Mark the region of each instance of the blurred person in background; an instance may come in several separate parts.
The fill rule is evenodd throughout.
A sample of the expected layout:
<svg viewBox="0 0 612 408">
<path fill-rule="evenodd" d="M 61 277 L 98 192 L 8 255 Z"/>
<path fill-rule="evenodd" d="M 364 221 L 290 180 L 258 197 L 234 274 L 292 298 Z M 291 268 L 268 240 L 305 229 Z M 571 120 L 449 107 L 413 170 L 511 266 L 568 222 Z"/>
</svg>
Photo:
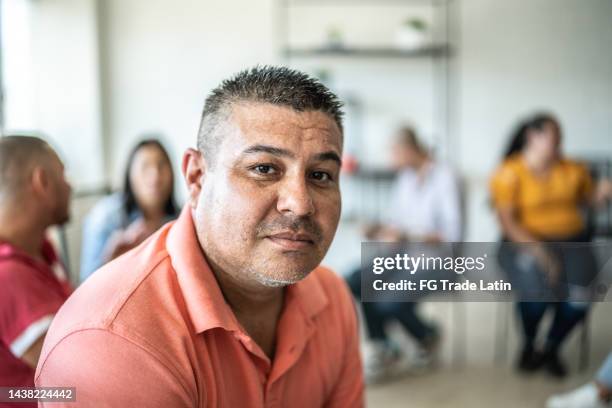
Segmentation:
<svg viewBox="0 0 612 408">
<path fill-rule="evenodd" d="M 580 250 L 568 251 L 555 250 L 549 242 L 585 242 L 589 241 L 581 211 L 583 206 L 600 205 L 610 198 L 612 189 L 609 181 L 603 179 L 596 187 L 587 167 L 562 155 L 561 148 L 561 130 L 558 120 L 550 114 L 537 114 L 520 124 L 512 138 L 502 163 L 492 178 L 490 187 L 493 200 L 506 244 L 502 243 L 498 255 L 500 265 L 519 286 L 531 293 L 558 293 L 563 276 L 579 285 L 585 285 L 592 281 L 596 273 L 595 258 L 588 246 L 581 246 Z M 560 347 L 574 327 L 585 318 L 590 306 L 588 301 L 571 301 L 573 296 L 571 292 L 569 301 L 554 302 L 540 301 L 518 302 L 518 308 L 523 330 L 523 347 L 518 359 L 517 368 L 524 372 L 534 371 L 543 366 L 555 377 L 564 377 L 567 371 L 559 356 Z M 538 328 L 547 309 L 554 309 L 554 318 L 543 349 L 539 351 L 535 344 Z M 529 243 L 520 249 L 507 243 Z"/>
<path fill-rule="evenodd" d="M 71 189 L 65 178 L 63 165 L 57 155 L 47 143 L 35 137 L 19 136 L 0 137 L 0 386 L 23 387 L 33 387 L 35 370 L 46 333 L 55 314 L 72 292 L 62 265 L 54 249 L 46 237 L 47 227 L 65 224 L 69 219 L 69 204 Z M 16 404 L 35 407 L 36 403 Z M 0 402 L 0 406 L 16 406 L 7 404 Z"/>
<path fill-rule="evenodd" d="M 546 407 L 549 408 L 605 408 L 611 406 L 612 398 L 612 352 L 611 352 L 595 376 L 594 380 L 574 390 L 564 394 L 554 395 L 548 399 Z"/>
<path fill-rule="evenodd" d="M 80 277 L 82 282 L 101 266 L 129 250 L 137 246 L 165 223 L 177 217 L 179 212 L 174 196 L 174 178 L 171 161 L 167 152 L 159 140 L 148 138 L 139 142 L 132 150 L 129 156 L 123 179 L 123 190 L 101 200 L 91 211 L 85 220 L 83 230 L 83 242 Z"/>
<path fill-rule="evenodd" d="M 461 240 L 462 219 L 459 188 L 456 176 L 450 167 L 434 159 L 418 138 L 414 130 L 404 126 L 398 132 L 392 147 L 392 163 L 398 174 L 392 188 L 390 205 L 383 217 L 384 223 L 365 227 L 365 238 L 375 241 L 400 243 L 413 242 L 437 243 L 454 242 Z M 389 379 L 413 368 L 427 366 L 434 362 L 434 353 L 438 346 L 440 334 L 435 325 L 424 320 L 418 312 L 416 302 L 362 302 L 363 313 L 370 340 L 370 347 L 365 359 L 365 370 L 366 380 L 371 384 Z M 416 360 L 408 361 L 404 351 L 391 340 L 386 331 L 386 325 L 392 321 L 397 321 L 418 343 L 418 354 Z M 361 269 L 356 269 L 347 279 L 353 293 L 356 297 L 361 298 Z"/>
</svg>

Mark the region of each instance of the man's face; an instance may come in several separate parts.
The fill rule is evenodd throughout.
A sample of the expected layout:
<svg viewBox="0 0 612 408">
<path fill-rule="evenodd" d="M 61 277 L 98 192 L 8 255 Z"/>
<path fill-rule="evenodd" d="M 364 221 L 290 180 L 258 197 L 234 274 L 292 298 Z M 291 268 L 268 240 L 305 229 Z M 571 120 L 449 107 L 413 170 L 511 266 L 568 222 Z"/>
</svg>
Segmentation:
<svg viewBox="0 0 612 408">
<path fill-rule="evenodd" d="M 47 171 L 49 182 L 49 202 L 51 206 L 50 213 L 53 225 L 60 225 L 69 221 L 70 217 L 70 205 L 71 187 L 65 177 L 65 169 L 59 157 L 53 152 L 51 152 L 48 162 Z"/>
<path fill-rule="evenodd" d="M 221 125 L 222 139 L 215 155 L 214 164 L 206 163 L 199 152 L 187 152 L 184 164 L 198 238 L 210 263 L 233 278 L 251 285 L 279 286 L 294 283 L 303 278 L 319 264 L 329 248 L 338 224 L 341 207 L 339 184 L 340 160 L 342 149 L 341 132 L 331 117 L 321 112 L 298 112 L 286 107 L 257 103 L 234 105 L 226 125 Z M 189 158 L 190 153 L 194 163 L 201 162 L 202 173 L 199 186 L 195 181 L 198 177 L 189 178 Z"/>
</svg>

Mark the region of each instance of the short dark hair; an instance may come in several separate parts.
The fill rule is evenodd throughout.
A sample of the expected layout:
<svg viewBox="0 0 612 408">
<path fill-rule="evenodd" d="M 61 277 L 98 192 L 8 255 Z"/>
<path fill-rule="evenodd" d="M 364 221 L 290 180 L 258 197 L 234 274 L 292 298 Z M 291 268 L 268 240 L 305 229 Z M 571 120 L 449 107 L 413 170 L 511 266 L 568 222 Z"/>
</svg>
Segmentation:
<svg viewBox="0 0 612 408">
<path fill-rule="evenodd" d="M 52 150 L 48 143 L 38 137 L 17 135 L 10 135 L 8 136 L 0 137 L 0 202 L 5 199 L 12 198 L 19 192 L 30 172 L 33 164 L 41 162 L 46 157 L 52 155 Z"/>
<path fill-rule="evenodd" d="M 201 119 L 197 142 L 198 148 L 208 160 L 212 160 L 216 148 L 220 143 L 219 137 L 215 136 L 215 131 L 222 120 L 226 119 L 232 104 L 243 102 L 267 103 L 275 105 L 289 107 L 299 112 L 308 111 L 320 111 L 328 114 L 342 131 L 343 104 L 336 95 L 318 80 L 302 72 L 287 67 L 273 66 L 257 66 L 238 73 L 232 77 L 225 80 L 209 94 L 205 101 Z"/>
</svg>

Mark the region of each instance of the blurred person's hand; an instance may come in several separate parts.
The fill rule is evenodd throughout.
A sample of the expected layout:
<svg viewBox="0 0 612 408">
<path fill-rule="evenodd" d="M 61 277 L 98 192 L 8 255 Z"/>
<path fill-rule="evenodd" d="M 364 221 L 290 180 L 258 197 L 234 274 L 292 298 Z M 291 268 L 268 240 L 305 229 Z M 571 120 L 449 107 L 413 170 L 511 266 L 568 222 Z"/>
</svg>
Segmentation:
<svg viewBox="0 0 612 408">
<path fill-rule="evenodd" d="M 127 228 L 118 231 L 113 234 L 110 239 L 105 252 L 107 261 L 111 260 L 132 249 L 137 246 L 142 242 L 160 227 L 163 223 L 156 221 L 147 221 L 143 218 L 139 218 L 130 224 Z"/>
<path fill-rule="evenodd" d="M 596 185 L 594 196 L 594 202 L 596 207 L 602 207 L 608 202 L 612 200 L 612 180 L 608 179 L 601 179 Z"/>
<path fill-rule="evenodd" d="M 561 270 L 561 265 L 558 259 L 547 249 L 540 243 L 536 243 L 532 248 L 532 252 L 535 257 L 536 261 L 545 274 L 548 281 L 551 286 L 556 286 L 559 282 Z"/>
</svg>

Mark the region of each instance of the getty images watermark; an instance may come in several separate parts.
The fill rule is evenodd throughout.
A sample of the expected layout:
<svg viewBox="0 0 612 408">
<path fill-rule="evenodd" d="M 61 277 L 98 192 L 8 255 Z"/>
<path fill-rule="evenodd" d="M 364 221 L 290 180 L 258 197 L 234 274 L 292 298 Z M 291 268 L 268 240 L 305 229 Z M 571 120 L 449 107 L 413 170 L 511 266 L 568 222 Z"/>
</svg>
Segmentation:
<svg viewBox="0 0 612 408">
<path fill-rule="evenodd" d="M 563 242 L 514 244 L 509 242 L 495 243 L 456 243 L 434 244 L 419 243 L 399 244 L 368 242 L 362 243 L 361 286 L 362 301 L 417 301 L 427 296 L 427 300 L 454 301 L 608 301 L 612 300 L 612 244 L 606 242 L 598 243 L 571 243 Z"/>
</svg>

